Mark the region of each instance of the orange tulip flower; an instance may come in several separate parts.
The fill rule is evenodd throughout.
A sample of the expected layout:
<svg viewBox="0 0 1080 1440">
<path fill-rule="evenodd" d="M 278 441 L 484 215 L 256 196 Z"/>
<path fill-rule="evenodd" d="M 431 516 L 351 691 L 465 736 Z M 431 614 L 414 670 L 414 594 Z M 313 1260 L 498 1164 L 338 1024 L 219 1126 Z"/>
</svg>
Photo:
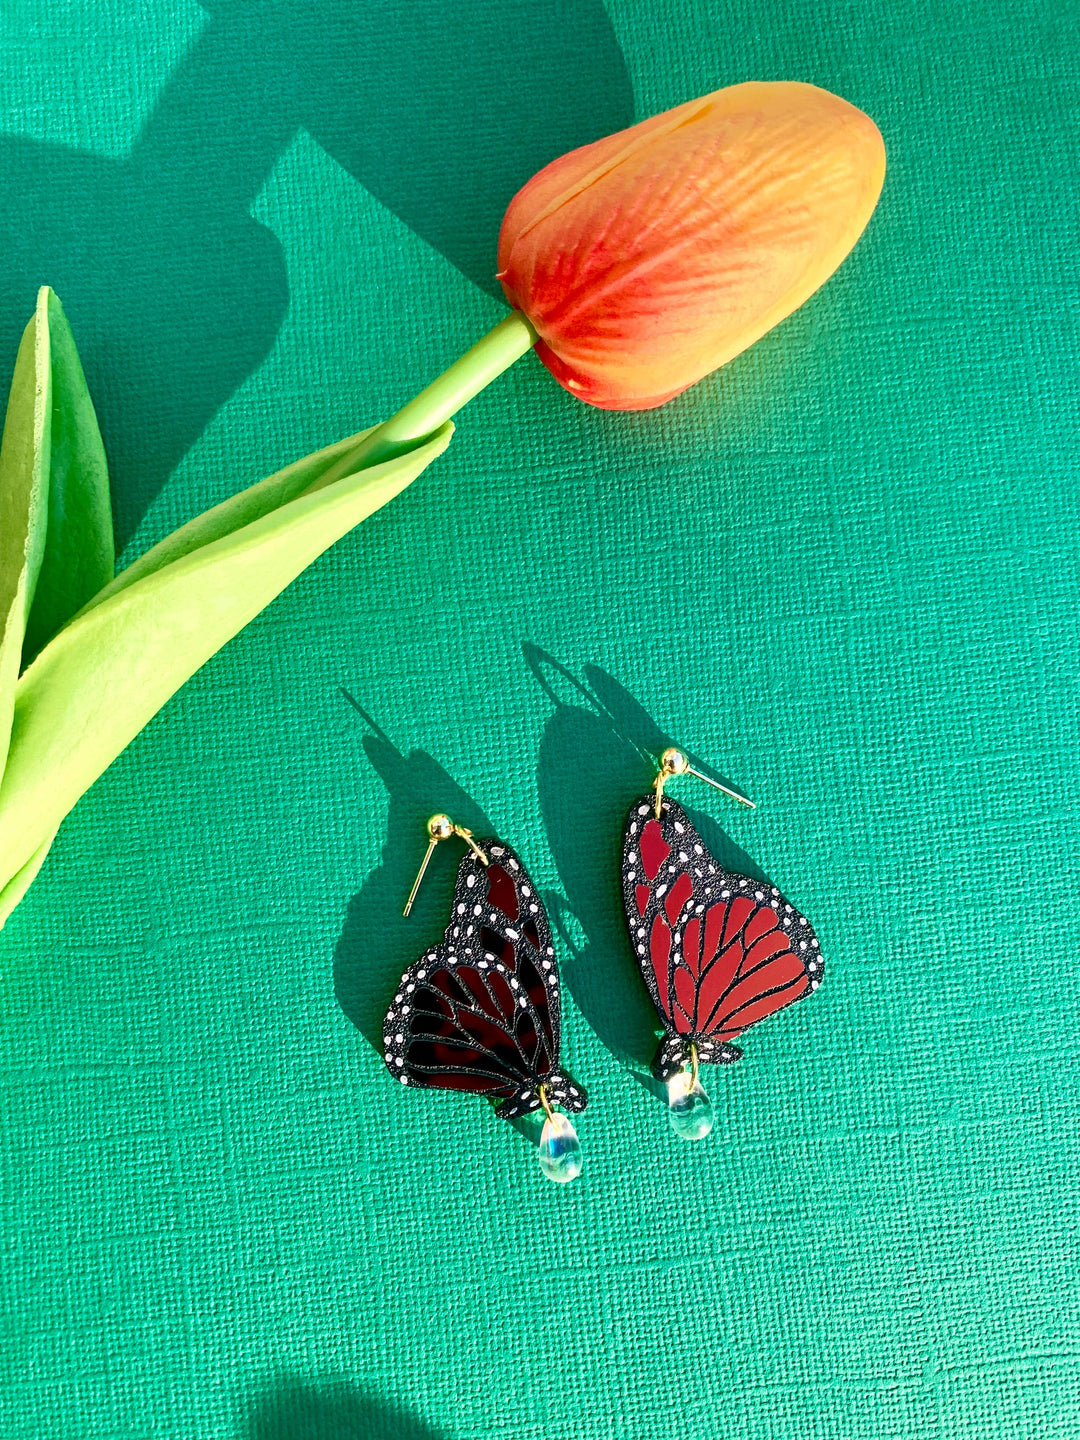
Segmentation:
<svg viewBox="0 0 1080 1440">
<path fill-rule="evenodd" d="M 735 356 L 802 304 L 839 266 L 869 221 L 881 189 L 885 165 L 883 140 L 873 121 L 846 101 L 808 83 L 742 83 L 685 104 L 557 159 L 529 180 L 509 204 L 499 238 L 499 277 L 511 305 L 523 312 L 538 333 L 537 354 L 559 382 L 582 400 L 603 409 L 636 410 L 659 406 Z"/>
<path fill-rule="evenodd" d="M 566 390 L 595 407 L 617 410 L 649 409 L 662 404 L 738 354 L 802 304 L 830 276 L 854 245 L 874 210 L 883 182 L 886 153 L 874 121 L 846 101 L 813 85 L 796 82 L 752 82 L 725 88 L 562 156 L 532 177 L 510 202 L 500 231 L 497 272 L 512 308 L 511 313 L 414 399 L 365 438 L 340 464 L 371 463 L 399 455 L 426 438 L 531 347 Z"/>
</svg>

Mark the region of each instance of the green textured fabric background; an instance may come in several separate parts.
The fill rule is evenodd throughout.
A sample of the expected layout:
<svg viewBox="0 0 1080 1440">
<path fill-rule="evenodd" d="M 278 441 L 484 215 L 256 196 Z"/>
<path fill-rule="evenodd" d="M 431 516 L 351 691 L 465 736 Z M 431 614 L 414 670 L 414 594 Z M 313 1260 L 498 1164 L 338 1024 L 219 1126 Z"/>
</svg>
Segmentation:
<svg viewBox="0 0 1080 1440">
<path fill-rule="evenodd" d="M 1080 1429 L 1077 1027 L 1077 130 L 1080 29 L 1072 0 L 782 5 L 741 0 L 467 0 L 206 0 L 8 0 L 0 26 L 0 355 L 5 383 L 38 283 L 57 288 L 79 341 L 115 473 L 118 528 L 129 558 L 200 507 L 391 411 L 503 314 L 491 276 L 500 207 L 533 170 L 560 151 L 722 85 L 752 78 L 809 79 L 864 107 L 882 127 L 891 163 L 880 208 L 852 257 L 812 302 L 723 372 L 656 413 L 612 416 L 582 408 L 529 356 L 464 412 L 451 451 L 408 491 L 324 557 L 170 703 L 72 813 L 33 891 L 1 934 L 3 1437 L 180 1440 L 712 1440 L 1075 1437 Z M 760 802 L 748 815 L 691 781 L 677 792 L 717 845 L 737 846 L 806 908 L 831 966 L 820 994 L 751 1033 L 741 1065 L 706 1076 L 719 1116 L 709 1142 L 681 1144 L 640 1078 L 649 1014 L 622 934 L 616 878 L 623 811 L 652 778 L 640 753 L 668 735 L 737 780 Z M 438 935 L 457 856 L 443 846 L 411 922 L 398 914 L 435 808 L 503 834 L 528 862 L 562 931 L 566 1061 L 590 1089 L 582 1180 L 565 1190 L 544 1182 L 527 1139 L 469 1099 L 402 1091 L 369 1043 L 401 967 Z"/>
</svg>

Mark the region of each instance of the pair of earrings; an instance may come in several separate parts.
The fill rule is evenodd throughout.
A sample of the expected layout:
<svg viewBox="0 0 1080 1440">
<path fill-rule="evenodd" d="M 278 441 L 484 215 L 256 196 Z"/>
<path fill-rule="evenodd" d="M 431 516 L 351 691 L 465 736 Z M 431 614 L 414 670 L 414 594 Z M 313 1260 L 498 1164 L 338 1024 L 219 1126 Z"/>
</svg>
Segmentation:
<svg viewBox="0 0 1080 1440">
<path fill-rule="evenodd" d="M 429 949 L 405 972 L 384 1021 L 385 1061 L 401 1084 L 480 1094 L 498 1103 L 497 1113 L 508 1120 L 542 1109 L 546 1114 L 539 1145 L 540 1168 L 554 1182 L 570 1182 L 581 1172 L 581 1146 L 569 1116 L 585 1110 L 587 1093 L 560 1065 L 560 984 L 550 926 L 535 886 L 517 854 L 500 839 L 478 839 L 443 814 L 428 820 L 429 845 L 403 912 L 408 915 L 436 845 L 456 835 L 468 848 L 458 870 L 451 919 L 441 943 Z M 818 988 L 824 971 L 819 944 L 808 922 L 773 886 L 724 869 L 708 851 L 683 809 L 664 792 L 670 778 L 691 773 L 751 809 L 751 800 L 694 769 L 682 751 L 665 749 L 651 791 L 633 802 L 624 831 L 622 877 L 624 907 L 633 951 L 665 1032 L 652 1064 L 654 1078 L 666 1085 L 670 1125 L 685 1140 L 702 1139 L 713 1127 L 713 1108 L 699 1080 L 699 1064 L 733 1064 L 743 1052 L 733 1043 L 747 1028 Z"/>
</svg>

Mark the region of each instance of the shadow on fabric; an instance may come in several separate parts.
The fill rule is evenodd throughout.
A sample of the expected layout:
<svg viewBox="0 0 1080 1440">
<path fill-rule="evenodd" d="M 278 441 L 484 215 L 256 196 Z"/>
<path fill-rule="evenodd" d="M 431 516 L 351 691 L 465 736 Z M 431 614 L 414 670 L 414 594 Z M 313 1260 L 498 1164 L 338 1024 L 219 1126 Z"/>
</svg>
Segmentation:
<svg viewBox="0 0 1080 1440">
<path fill-rule="evenodd" d="M 600 667 L 587 665 L 580 679 L 553 657 L 526 641 L 523 647 L 526 661 L 554 708 L 546 723 L 538 757 L 537 782 L 541 815 L 566 897 L 565 903 L 546 896 L 552 925 L 562 941 L 560 960 L 563 976 L 581 1012 L 602 1042 L 653 1090 L 648 1071 L 660 1026 L 629 944 L 622 902 L 621 871 L 623 831 L 630 806 L 651 788 L 661 750 L 674 743 L 687 752 L 696 768 L 728 785 L 733 783 L 663 730 L 631 693 Z M 711 817 L 687 806 L 684 790 L 678 796 L 709 849 L 725 868 L 765 880 L 766 876 Z"/>
<path fill-rule="evenodd" d="M 380 862 L 350 901 L 334 955 L 334 990 L 341 1008 L 382 1058 L 382 1021 L 403 971 L 430 945 L 441 939 L 447 922 L 462 846 L 456 841 L 437 846 L 409 918 L 401 914 L 427 845 L 426 822 L 432 813 L 444 812 L 479 836 L 495 834 L 490 821 L 474 801 L 428 753 L 416 750 L 402 755 L 348 691 L 341 694 L 370 727 L 361 744 L 386 787 L 390 798 L 386 840 Z"/>
<path fill-rule="evenodd" d="M 245 1440 L 442 1440 L 442 1436 L 398 1403 L 370 1396 L 347 1382 L 320 1384 L 286 1381 L 259 1400 L 250 1416 L 245 1433 Z"/>
<path fill-rule="evenodd" d="M 557 155 L 631 123 L 632 97 L 625 63 L 600 0 L 504 0 L 494 24 L 489 0 L 263 0 L 202 0 L 210 18 L 165 85 L 126 159 L 119 160 L 14 136 L 0 136 L 0 191 L 7 199 L 0 218 L 0 362 L 10 376 L 20 335 L 42 282 L 57 290 L 72 323 L 110 456 L 118 543 L 126 542 L 165 480 L 222 404 L 270 352 L 289 302 L 287 278 L 279 240 L 247 212 L 296 130 L 305 129 L 358 181 L 477 284 L 495 294 L 495 240 L 505 204 L 530 175 Z"/>
</svg>

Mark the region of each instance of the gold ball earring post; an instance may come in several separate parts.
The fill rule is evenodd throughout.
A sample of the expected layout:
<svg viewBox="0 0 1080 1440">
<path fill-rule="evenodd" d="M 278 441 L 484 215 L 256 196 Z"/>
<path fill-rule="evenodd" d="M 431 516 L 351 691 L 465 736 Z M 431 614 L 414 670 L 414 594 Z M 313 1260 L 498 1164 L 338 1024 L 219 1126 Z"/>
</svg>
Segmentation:
<svg viewBox="0 0 1080 1440">
<path fill-rule="evenodd" d="M 428 846 L 403 911 L 403 916 L 408 917 L 436 846 L 441 842 L 456 835 L 464 841 L 486 868 L 489 863 L 488 858 L 475 842 L 470 831 L 455 824 L 449 816 L 443 813 L 438 813 L 431 816 L 426 823 L 426 828 L 429 839 Z"/>
</svg>

